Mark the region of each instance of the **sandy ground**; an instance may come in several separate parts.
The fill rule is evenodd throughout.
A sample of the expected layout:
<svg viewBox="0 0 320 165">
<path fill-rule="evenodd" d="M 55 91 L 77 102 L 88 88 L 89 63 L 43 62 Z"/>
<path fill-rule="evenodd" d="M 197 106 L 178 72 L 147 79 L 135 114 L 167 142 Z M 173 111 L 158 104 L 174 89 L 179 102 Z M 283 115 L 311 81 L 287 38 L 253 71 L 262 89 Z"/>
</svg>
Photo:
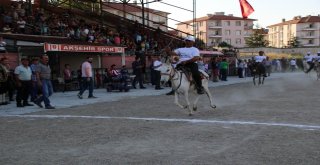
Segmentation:
<svg viewBox="0 0 320 165">
<path fill-rule="evenodd" d="M 16 114 L 4 113 L 0 116 L 0 164 L 132 164 L 163 164 L 167 165 L 212 164 L 226 165 L 271 164 L 297 164 L 318 165 L 320 161 L 320 115 L 319 88 L 320 82 L 309 76 L 299 73 L 281 74 L 276 78 L 268 78 L 263 86 L 255 86 L 250 82 L 246 82 L 214 87 L 210 88 L 218 108 L 214 110 L 210 108 L 208 99 L 203 95 L 199 102 L 198 109 L 194 116 L 189 117 L 186 111 L 173 104 L 173 96 L 167 96 L 163 94 L 134 97 L 125 97 L 112 101 L 97 102 L 92 104 L 50 110 Z"/>
</svg>

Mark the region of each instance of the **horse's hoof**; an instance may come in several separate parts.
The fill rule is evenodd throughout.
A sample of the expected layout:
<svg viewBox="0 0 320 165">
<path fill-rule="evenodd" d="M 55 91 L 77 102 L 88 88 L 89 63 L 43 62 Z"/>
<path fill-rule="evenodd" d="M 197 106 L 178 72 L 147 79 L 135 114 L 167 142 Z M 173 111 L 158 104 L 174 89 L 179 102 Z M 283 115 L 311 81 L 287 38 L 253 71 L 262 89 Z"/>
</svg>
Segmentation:
<svg viewBox="0 0 320 165">
<path fill-rule="evenodd" d="M 216 105 L 211 106 L 214 110 L 216 107 Z"/>
<path fill-rule="evenodd" d="M 197 111 L 197 107 L 193 107 L 193 111 Z"/>
<path fill-rule="evenodd" d="M 183 106 L 184 109 L 187 109 L 189 107 L 187 106 Z"/>
<path fill-rule="evenodd" d="M 193 114 L 189 113 L 189 116 L 193 116 Z"/>
</svg>

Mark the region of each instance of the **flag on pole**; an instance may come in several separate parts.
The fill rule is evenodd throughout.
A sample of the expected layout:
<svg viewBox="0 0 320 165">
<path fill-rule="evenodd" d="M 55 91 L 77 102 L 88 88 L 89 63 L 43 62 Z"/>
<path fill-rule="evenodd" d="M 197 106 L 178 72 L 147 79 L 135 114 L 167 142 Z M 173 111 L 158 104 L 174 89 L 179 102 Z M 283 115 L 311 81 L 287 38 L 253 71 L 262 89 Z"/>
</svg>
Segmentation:
<svg viewBox="0 0 320 165">
<path fill-rule="evenodd" d="M 250 14 L 254 12 L 254 10 L 252 6 L 246 1 L 248 0 L 239 0 L 242 14 L 242 17 L 246 19 Z"/>
</svg>

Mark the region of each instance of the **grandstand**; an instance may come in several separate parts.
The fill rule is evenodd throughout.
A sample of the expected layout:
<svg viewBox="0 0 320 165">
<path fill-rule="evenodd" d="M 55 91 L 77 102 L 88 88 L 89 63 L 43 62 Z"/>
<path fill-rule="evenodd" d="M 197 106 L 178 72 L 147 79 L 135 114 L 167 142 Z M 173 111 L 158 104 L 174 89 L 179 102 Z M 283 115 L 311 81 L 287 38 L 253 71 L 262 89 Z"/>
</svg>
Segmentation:
<svg viewBox="0 0 320 165">
<path fill-rule="evenodd" d="M 159 55 L 165 46 L 177 47 L 182 45 L 182 38 L 172 34 L 179 34 L 175 29 L 171 29 L 162 22 L 151 21 L 129 11 L 138 11 L 152 12 L 157 15 L 162 12 L 150 9 L 146 9 L 136 4 L 113 2 L 98 0 L 35 0 L 14 1 L 10 0 L 1 0 L 0 3 L 0 35 L 6 43 L 7 53 L 0 53 L 0 57 L 4 56 L 9 57 L 12 67 L 18 66 L 19 57 L 24 56 L 32 57 L 41 55 L 45 53 L 49 55 L 51 65 L 54 73 L 53 77 L 60 77 L 63 66 L 67 63 L 70 64 L 72 69 L 77 70 L 79 66 L 86 56 L 90 56 L 94 57 L 93 65 L 97 68 L 105 68 L 113 64 L 120 66 L 125 64 L 130 68 L 135 55 L 139 55 L 143 54 L 143 57 L 151 57 L 155 55 Z M 106 47 L 107 51 L 111 47 L 119 49 L 125 48 L 123 52 L 101 52 L 79 51 L 46 51 L 44 48 L 45 43 L 60 45 L 69 45 L 77 47 L 90 46 L 97 48 Z M 149 62 L 145 59 L 147 66 Z M 146 25 L 144 21 L 148 22 Z"/>
</svg>

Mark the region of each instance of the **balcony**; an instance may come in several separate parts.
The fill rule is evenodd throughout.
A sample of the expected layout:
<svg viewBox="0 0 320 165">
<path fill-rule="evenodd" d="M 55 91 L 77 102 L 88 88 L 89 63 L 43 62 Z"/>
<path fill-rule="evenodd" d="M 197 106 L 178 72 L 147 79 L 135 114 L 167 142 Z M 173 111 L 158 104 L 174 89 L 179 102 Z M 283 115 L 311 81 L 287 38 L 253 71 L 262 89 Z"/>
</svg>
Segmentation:
<svg viewBox="0 0 320 165">
<path fill-rule="evenodd" d="M 222 38 L 222 35 L 220 34 L 209 34 L 209 38 Z"/>
<path fill-rule="evenodd" d="M 305 31 L 314 31 L 318 30 L 317 27 L 313 26 L 306 26 L 308 27 L 304 27 L 300 30 Z"/>
<path fill-rule="evenodd" d="M 314 39 L 318 37 L 314 35 L 313 35 L 303 35 L 299 37 L 302 39 Z"/>
<path fill-rule="evenodd" d="M 222 29 L 222 26 L 209 26 L 209 29 Z"/>
<path fill-rule="evenodd" d="M 303 44 L 304 47 L 311 47 L 320 46 L 314 43 L 309 43 L 307 44 Z"/>
<path fill-rule="evenodd" d="M 248 26 L 250 25 L 244 25 L 244 30 L 249 30 L 253 29 L 253 25 Z"/>
</svg>

